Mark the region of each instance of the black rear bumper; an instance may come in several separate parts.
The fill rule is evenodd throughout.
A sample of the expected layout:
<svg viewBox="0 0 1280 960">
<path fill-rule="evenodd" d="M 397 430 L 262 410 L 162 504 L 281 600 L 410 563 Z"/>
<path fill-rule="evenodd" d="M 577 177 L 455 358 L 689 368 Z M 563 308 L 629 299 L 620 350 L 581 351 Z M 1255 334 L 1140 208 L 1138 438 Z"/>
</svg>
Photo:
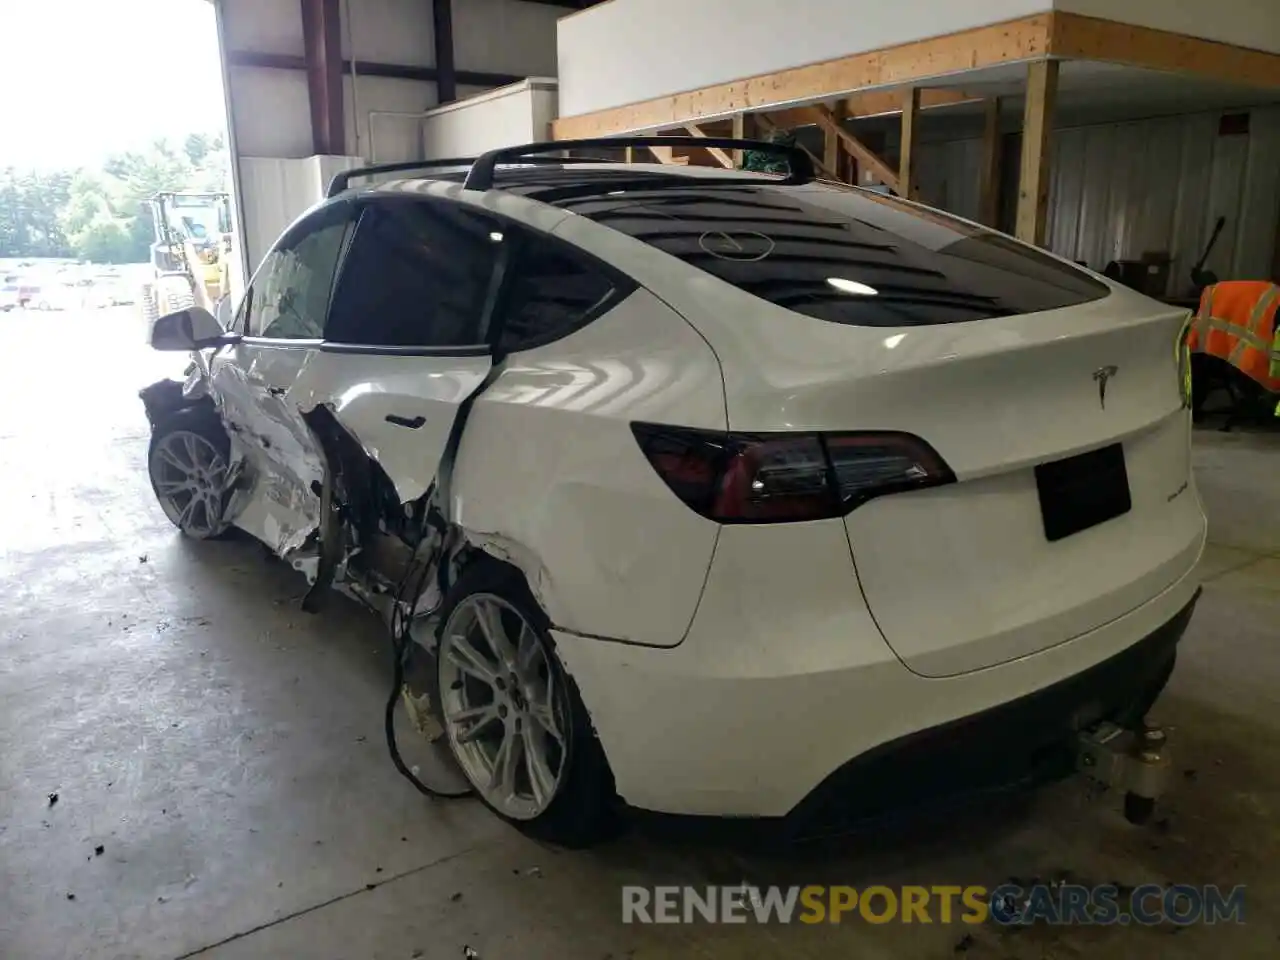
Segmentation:
<svg viewBox="0 0 1280 960">
<path fill-rule="evenodd" d="M 788 833 L 804 837 L 839 832 L 859 823 L 985 793 L 1042 782 L 1073 771 L 1077 733 L 1103 719 L 1129 728 L 1139 723 L 1166 686 L 1175 664 L 1177 647 L 1199 598 L 1199 590 L 1189 603 L 1164 625 L 1120 653 L 1080 673 L 1028 695 L 975 714 L 886 743 L 837 769 L 788 815 Z"/>
</svg>

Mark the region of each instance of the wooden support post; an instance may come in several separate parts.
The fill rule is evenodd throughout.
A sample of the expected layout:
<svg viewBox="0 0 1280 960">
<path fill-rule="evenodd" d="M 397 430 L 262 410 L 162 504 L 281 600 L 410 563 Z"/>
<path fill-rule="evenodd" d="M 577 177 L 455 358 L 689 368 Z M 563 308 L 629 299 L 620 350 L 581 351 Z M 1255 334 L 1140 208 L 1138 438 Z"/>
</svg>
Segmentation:
<svg viewBox="0 0 1280 960">
<path fill-rule="evenodd" d="M 883 184 L 898 193 L 899 181 L 897 173 L 856 137 L 843 128 L 830 109 L 824 106 L 817 105 L 803 108 L 803 116 L 820 127 L 825 134 L 834 134 L 848 152 L 852 155 Z"/>
<path fill-rule="evenodd" d="M 1001 102 L 999 98 L 991 98 L 985 102 L 985 118 L 981 160 L 979 192 L 980 196 L 979 219 L 983 224 L 994 228 L 998 228 L 1001 173 L 1001 149 L 1000 122 Z"/>
<path fill-rule="evenodd" d="M 735 139 L 746 139 L 746 118 L 744 113 L 735 113 L 732 117 L 732 127 L 731 136 Z M 741 168 L 744 161 L 744 151 L 738 150 L 734 150 L 731 154 L 735 170 Z"/>
<path fill-rule="evenodd" d="M 704 148 L 714 161 L 723 167 L 732 169 L 735 165 L 728 152 L 720 148 L 708 146 Z M 693 137 L 706 139 L 707 135 L 697 124 L 687 124 L 684 129 Z"/>
<path fill-rule="evenodd" d="M 823 166 L 835 174 L 839 179 L 841 156 L 841 147 L 839 139 L 834 133 L 828 130 L 823 130 L 824 140 Z"/>
<path fill-rule="evenodd" d="M 780 128 L 773 122 L 770 117 L 764 114 L 754 114 L 754 121 L 761 139 L 766 139 Z M 809 156 L 817 172 L 826 179 L 835 180 L 839 179 L 838 173 L 827 168 L 821 159 L 817 157 L 800 143 L 800 148 Z"/>
<path fill-rule="evenodd" d="M 1028 64 L 1016 230 L 1017 238 L 1040 246 L 1045 242 L 1051 172 L 1050 150 L 1054 109 L 1058 84 L 1059 61 L 1041 60 Z"/>
<path fill-rule="evenodd" d="M 900 186 L 899 195 L 911 200 L 918 200 L 917 170 L 919 150 L 919 115 L 921 100 L 921 92 L 919 88 L 912 87 L 903 92 L 903 111 L 901 117 L 901 142 L 898 181 Z"/>
</svg>

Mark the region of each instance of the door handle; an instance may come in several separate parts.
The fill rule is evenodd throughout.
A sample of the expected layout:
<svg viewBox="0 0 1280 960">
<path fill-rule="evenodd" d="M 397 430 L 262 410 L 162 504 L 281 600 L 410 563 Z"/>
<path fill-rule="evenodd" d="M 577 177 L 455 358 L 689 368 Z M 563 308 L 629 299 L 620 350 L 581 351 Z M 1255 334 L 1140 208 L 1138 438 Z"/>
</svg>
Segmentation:
<svg viewBox="0 0 1280 960">
<path fill-rule="evenodd" d="M 426 418 L 420 415 L 412 418 L 403 417 L 395 414 L 389 414 L 384 417 L 386 421 L 393 424 L 411 429 L 417 429 L 423 426 L 426 422 Z"/>
</svg>

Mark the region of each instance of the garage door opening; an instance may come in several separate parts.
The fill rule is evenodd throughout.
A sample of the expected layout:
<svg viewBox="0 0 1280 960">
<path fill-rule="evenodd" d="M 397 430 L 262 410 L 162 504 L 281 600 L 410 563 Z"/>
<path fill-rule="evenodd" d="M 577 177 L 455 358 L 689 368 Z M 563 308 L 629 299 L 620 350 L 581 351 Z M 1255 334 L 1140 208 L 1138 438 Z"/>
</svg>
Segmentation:
<svg viewBox="0 0 1280 960">
<path fill-rule="evenodd" d="M 46 0 L 7 6 L 3 16 L 7 50 L 0 63 L 4 135 L 0 140 L 0 304 L 9 334 L 56 335 L 64 350 L 78 328 L 109 329 L 123 342 L 140 345 L 146 337 L 138 315 L 197 302 L 213 303 L 224 292 L 232 237 L 227 125 L 214 5 L 204 0 L 122 0 L 109 4 L 86 4 L 77 0 Z"/>
</svg>

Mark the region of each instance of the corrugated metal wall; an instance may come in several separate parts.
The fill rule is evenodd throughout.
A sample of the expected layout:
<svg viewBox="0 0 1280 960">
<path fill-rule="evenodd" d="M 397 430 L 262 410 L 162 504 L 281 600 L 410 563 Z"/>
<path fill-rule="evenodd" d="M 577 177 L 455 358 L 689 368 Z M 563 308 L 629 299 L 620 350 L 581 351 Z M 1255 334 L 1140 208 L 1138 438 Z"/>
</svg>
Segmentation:
<svg viewBox="0 0 1280 960">
<path fill-rule="evenodd" d="M 1048 246 L 1057 253 L 1100 270 L 1111 260 L 1141 257 L 1146 251 L 1166 251 L 1174 258 L 1170 294 L 1180 293 L 1189 283 L 1189 270 L 1200 255 L 1218 216 L 1226 216 L 1226 226 L 1207 264 L 1223 278 L 1264 279 L 1270 277 L 1280 206 L 1280 105 L 1251 109 L 1248 134 L 1219 135 L 1220 112 L 1065 128 L 1055 132 Z M 921 189 L 926 201 L 972 219 L 978 214 L 979 139 L 924 144 L 922 148 Z M 1006 179 L 1016 179 L 1016 170 L 1006 165 Z"/>
</svg>

